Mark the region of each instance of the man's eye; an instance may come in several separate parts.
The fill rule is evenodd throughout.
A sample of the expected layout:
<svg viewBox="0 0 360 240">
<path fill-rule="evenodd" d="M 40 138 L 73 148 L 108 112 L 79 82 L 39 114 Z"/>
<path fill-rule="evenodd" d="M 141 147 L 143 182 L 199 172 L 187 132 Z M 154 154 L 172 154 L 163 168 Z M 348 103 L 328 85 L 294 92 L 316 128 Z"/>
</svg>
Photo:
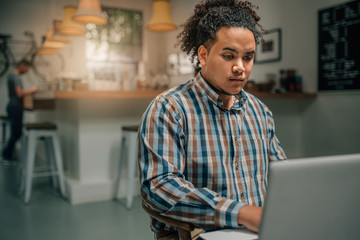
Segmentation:
<svg viewBox="0 0 360 240">
<path fill-rule="evenodd" d="M 251 61 L 253 58 L 253 56 L 245 56 L 244 59 L 246 61 Z"/>
<path fill-rule="evenodd" d="M 226 59 L 230 59 L 228 60 L 233 59 L 233 55 L 228 55 L 224 54 L 223 57 Z"/>
</svg>

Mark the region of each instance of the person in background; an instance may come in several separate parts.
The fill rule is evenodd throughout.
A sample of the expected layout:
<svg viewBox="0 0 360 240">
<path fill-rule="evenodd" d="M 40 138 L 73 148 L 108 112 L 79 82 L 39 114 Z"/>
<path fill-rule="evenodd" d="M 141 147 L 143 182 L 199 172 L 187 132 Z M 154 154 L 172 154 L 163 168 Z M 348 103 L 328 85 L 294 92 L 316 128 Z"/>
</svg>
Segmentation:
<svg viewBox="0 0 360 240">
<path fill-rule="evenodd" d="M 21 136 L 22 132 L 23 116 L 23 98 L 24 96 L 32 94 L 37 91 L 37 86 L 32 86 L 29 90 L 24 90 L 21 78 L 19 77 L 23 74 L 27 73 L 31 66 L 31 62 L 25 60 L 21 60 L 16 66 L 14 72 L 10 74 L 7 79 L 7 83 L 9 99 L 9 102 L 7 106 L 7 111 L 10 123 L 10 137 L 5 147 L 2 152 L 3 162 L 12 163 L 16 161 L 12 158 L 13 154 L 15 145 L 17 141 Z"/>
<path fill-rule="evenodd" d="M 141 191 L 143 204 L 160 215 L 190 223 L 205 230 L 221 228 L 239 228 L 244 226 L 256 233 L 259 229 L 267 186 L 269 162 L 287 158 L 276 136 L 273 115 L 266 105 L 254 96 L 243 90 L 253 68 L 256 45 L 260 40 L 264 31 L 258 22 L 260 18 L 256 12 L 256 6 L 247 1 L 229 0 L 206 0 L 196 4 L 194 13 L 183 26 L 183 30 L 178 36 L 179 42 L 183 51 L 190 55 L 192 61 L 196 58 L 196 66 L 201 69 L 194 79 L 161 94 L 152 101 L 144 114 L 139 129 L 139 160 Z M 152 218 L 151 227 L 158 239 L 178 239 L 174 228 Z"/>
</svg>

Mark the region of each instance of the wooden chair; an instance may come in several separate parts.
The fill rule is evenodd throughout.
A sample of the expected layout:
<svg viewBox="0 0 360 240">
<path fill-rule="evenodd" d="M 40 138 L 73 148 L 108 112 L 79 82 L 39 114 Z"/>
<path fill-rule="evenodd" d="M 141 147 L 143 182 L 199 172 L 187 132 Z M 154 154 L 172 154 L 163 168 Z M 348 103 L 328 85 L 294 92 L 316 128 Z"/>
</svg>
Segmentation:
<svg viewBox="0 0 360 240">
<path fill-rule="evenodd" d="M 190 223 L 172 219 L 168 217 L 159 215 L 159 214 L 152 210 L 143 202 L 142 205 L 144 210 L 152 217 L 161 222 L 174 227 L 178 229 L 178 232 L 179 240 L 195 240 L 199 238 L 200 233 L 204 233 L 204 230 L 200 228 L 196 228 L 195 226 Z"/>
</svg>

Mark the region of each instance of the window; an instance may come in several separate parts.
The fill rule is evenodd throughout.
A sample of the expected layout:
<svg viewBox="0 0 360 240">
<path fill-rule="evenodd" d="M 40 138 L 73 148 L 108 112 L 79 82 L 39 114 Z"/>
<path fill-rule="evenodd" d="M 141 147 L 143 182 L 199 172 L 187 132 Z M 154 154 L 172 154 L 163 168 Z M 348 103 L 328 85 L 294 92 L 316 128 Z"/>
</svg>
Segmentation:
<svg viewBox="0 0 360 240">
<path fill-rule="evenodd" d="M 86 43 L 86 54 L 87 68 L 90 74 L 90 78 L 95 86 L 92 87 L 99 90 L 133 90 L 135 86 L 135 79 L 137 72 L 138 64 L 141 59 L 142 53 L 142 12 L 140 11 L 115 8 L 103 8 L 103 13 L 108 20 L 108 24 L 102 26 L 98 26 L 91 24 L 87 24 Z"/>
</svg>

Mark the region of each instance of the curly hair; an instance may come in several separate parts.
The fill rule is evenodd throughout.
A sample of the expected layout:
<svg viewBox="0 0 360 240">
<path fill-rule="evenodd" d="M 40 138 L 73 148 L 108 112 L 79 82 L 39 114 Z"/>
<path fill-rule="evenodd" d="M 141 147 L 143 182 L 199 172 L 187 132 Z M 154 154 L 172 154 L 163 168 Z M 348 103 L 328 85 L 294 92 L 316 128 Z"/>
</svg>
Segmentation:
<svg viewBox="0 0 360 240">
<path fill-rule="evenodd" d="M 196 67 L 199 68 L 200 64 L 197 58 L 197 51 L 200 46 L 203 45 L 210 50 L 212 45 L 216 39 L 216 34 L 220 28 L 224 27 L 228 28 L 233 27 L 241 27 L 249 29 L 254 35 L 256 43 L 259 43 L 262 36 L 265 31 L 259 23 L 260 18 L 255 11 L 259 8 L 248 1 L 230 0 L 203 0 L 195 6 L 194 14 L 180 27 L 183 27 L 183 31 L 179 33 L 177 37 L 178 41 L 177 45 L 181 44 L 181 50 L 190 56 L 191 63 L 196 59 Z"/>
<path fill-rule="evenodd" d="M 21 65 L 27 66 L 30 67 L 32 66 L 32 63 L 29 61 L 25 59 L 23 59 L 19 61 L 16 65 L 17 67 Z"/>
</svg>

